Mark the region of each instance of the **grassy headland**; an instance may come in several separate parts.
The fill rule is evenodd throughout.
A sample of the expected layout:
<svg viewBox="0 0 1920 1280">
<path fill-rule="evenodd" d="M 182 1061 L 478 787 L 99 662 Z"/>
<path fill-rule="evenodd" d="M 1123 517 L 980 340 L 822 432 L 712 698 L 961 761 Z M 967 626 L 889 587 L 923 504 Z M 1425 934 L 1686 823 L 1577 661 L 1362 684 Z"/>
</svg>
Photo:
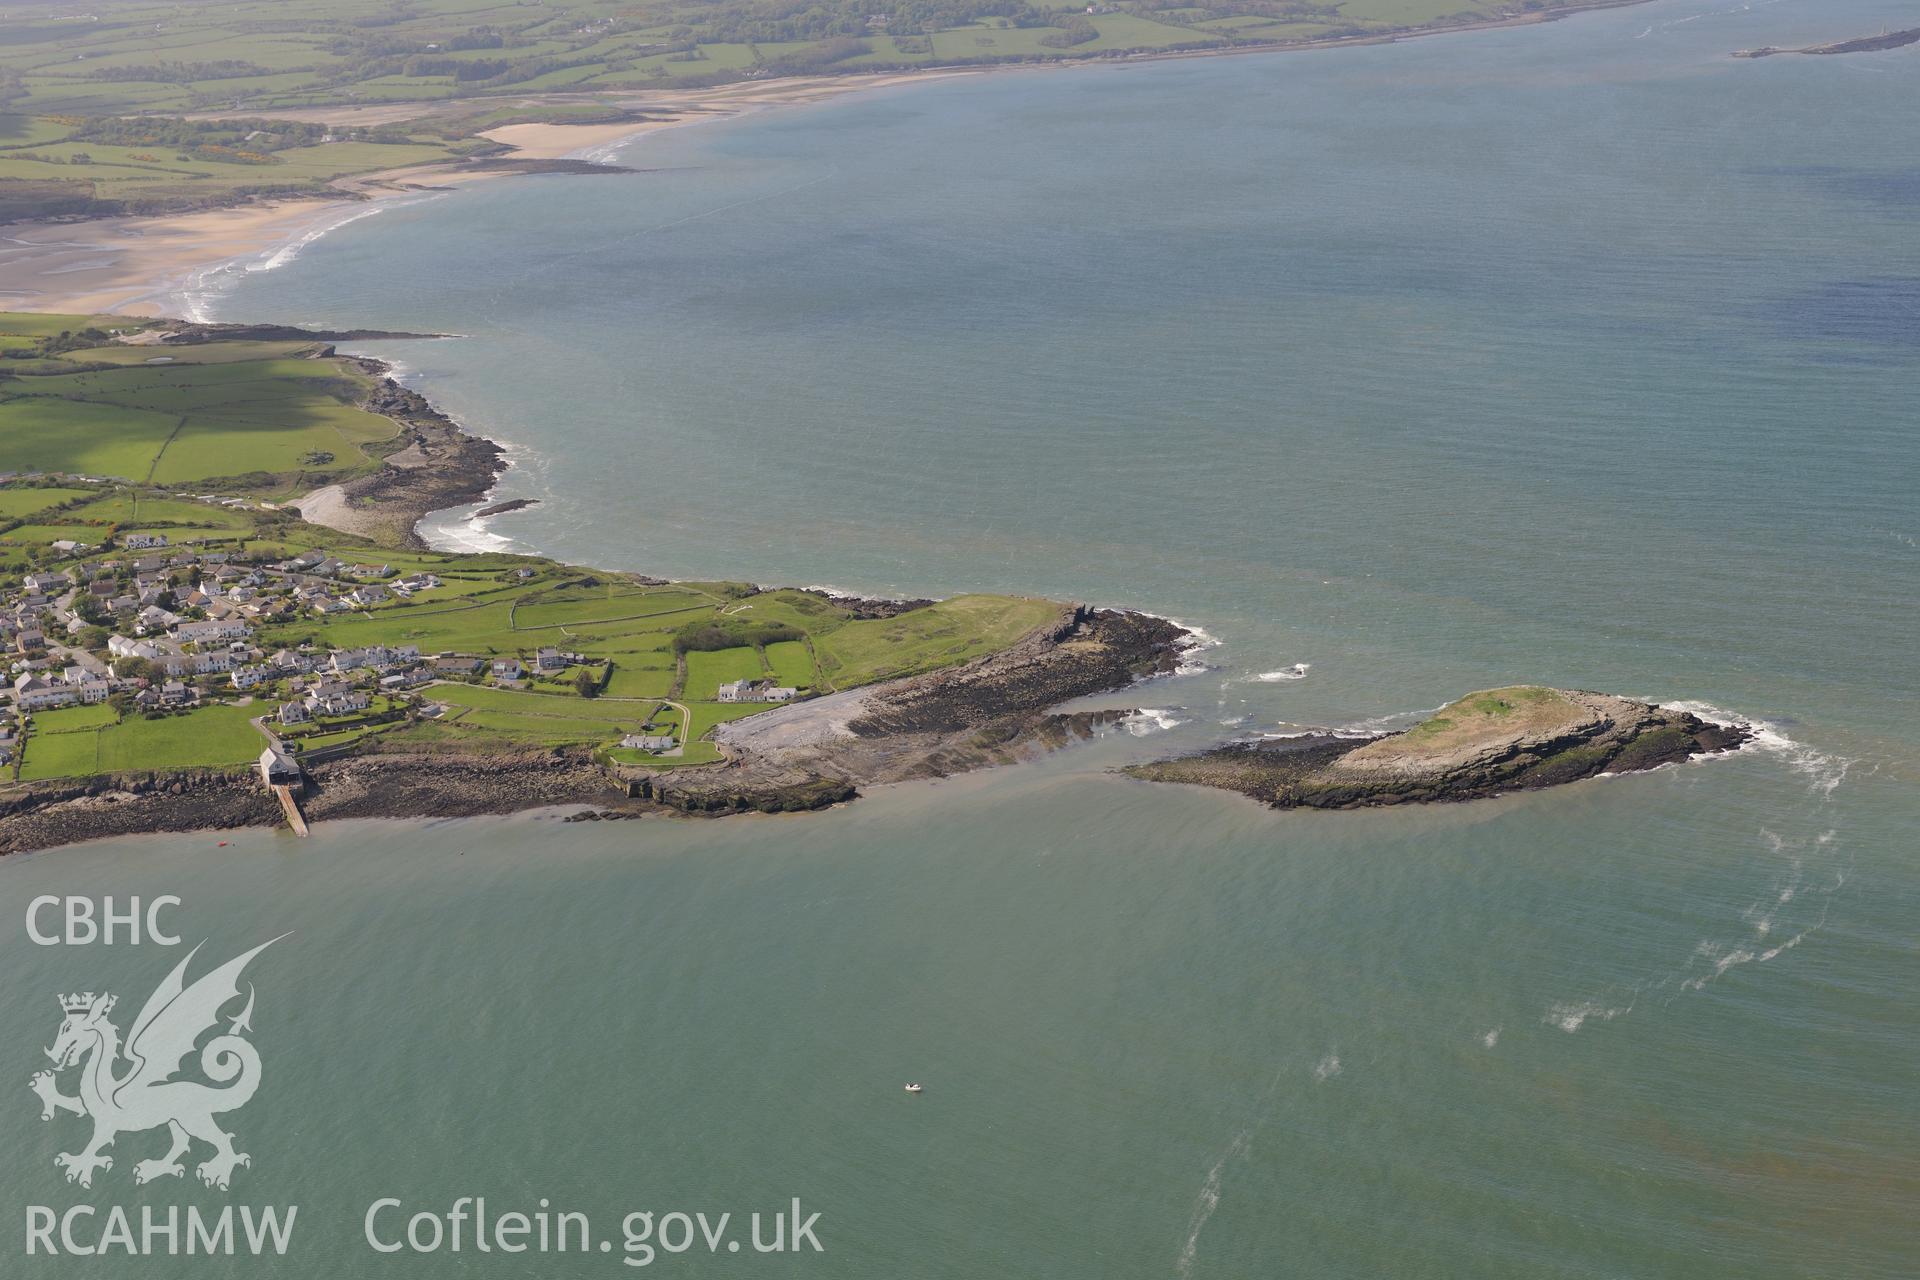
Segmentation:
<svg viewBox="0 0 1920 1280">
<path fill-rule="evenodd" d="M 292 502 L 319 485 L 357 477 L 379 503 L 384 481 L 433 468 L 389 465 L 387 454 L 419 463 L 418 396 L 399 420 L 383 414 L 394 393 L 371 363 L 338 355 L 322 337 L 67 316 L 0 314 L 0 628 L 16 707 L 0 728 L 3 784 L 247 765 L 272 741 L 297 760 L 353 749 L 466 759 L 560 752 L 643 774 L 720 762 L 715 728 L 777 706 L 959 666 L 1009 649 L 1062 621 L 1062 604 L 984 594 L 895 605 L 733 582 L 672 583 L 523 556 L 442 553 L 304 522 Z"/>
</svg>

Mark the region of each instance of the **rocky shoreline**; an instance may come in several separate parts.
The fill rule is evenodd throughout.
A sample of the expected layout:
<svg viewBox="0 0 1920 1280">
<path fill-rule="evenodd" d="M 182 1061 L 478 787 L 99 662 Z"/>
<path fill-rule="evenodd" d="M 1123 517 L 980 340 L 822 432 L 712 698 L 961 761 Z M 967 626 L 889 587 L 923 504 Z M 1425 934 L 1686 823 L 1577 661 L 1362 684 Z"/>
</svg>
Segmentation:
<svg viewBox="0 0 1920 1280">
<path fill-rule="evenodd" d="M 1075 606 L 1010 648 L 957 667 L 802 702 L 727 725 L 724 762 L 668 772 L 603 764 L 585 749 L 490 753 L 364 751 L 310 766 L 301 804 L 309 823 L 362 818 L 441 819 L 575 806 L 574 817 L 619 818 L 658 814 L 716 815 L 807 811 L 855 799 L 862 785 L 939 776 L 1007 763 L 1093 735 L 1127 711 L 1056 714 L 1051 709 L 1078 697 L 1121 689 L 1137 679 L 1174 670 L 1185 630 L 1161 618 Z M 105 837 L 282 825 L 281 808 L 251 769 L 129 774 L 28 784 L 0 792 L 0 854 L 26 852 Z"/>
<path fill-rule="evenodd" d="M 362 407 L 393 420 L 403 431 L 402 443 L 385 457 L 380 471 L 314 492 L 292 504 L 306 520 L 389 545 L 420 550 L 429 549 L 415 527 L 430 514 L 484 500 L 507 467 L 504 447 L 467 432 L 418 393 L 394 381 L 387 363 L 367 357 L 341 357 L 376 382 Z"/>
<path fill-rule="evenodd" d="M 1887 51 L 1920 43 L 1920 27 L 1898 31 L 1887 31 L 1877 35 L 1856 38 L 1819 45 L 1794 48 L 1783 48 L 1770 46 L 1733 51 L 1732 57 L 1744 59 L 1756 59 L 1785 54 L 1824 56 Z"/>
<path fill-rule="evenodd" d="M 1238 792 L 1276 808 L 1347 809 L 1397 804 L 1465 801 L 1565 784 L 1605 773 L 1638 772 L 1741 746 L 1753 737 L 1745 726 L 1713 724 L 1685 711 L 1603 694 L 1523 686 L 1471 694 L 1406 732 L 1361 738 L 1323 734 L 1231 744 L 1192 756 L 1129 767 L 1122 772 L 1144 780 L 1202 785 Z"/>
</svg>

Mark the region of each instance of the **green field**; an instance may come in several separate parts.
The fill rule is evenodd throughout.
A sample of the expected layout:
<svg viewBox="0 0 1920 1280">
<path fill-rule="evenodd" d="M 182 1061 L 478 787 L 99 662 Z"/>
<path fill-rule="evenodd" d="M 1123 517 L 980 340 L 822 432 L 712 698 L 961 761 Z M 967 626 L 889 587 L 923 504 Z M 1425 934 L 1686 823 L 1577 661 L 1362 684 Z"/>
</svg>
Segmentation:
<svg viewBox="0 0 1920 1280">
<path fill-rule="evenodd" d="M 976 595 L 959 597 L 893 618 L 855 621 L 814 638 L 822 676 L 837 689 L 951 665 L 998 650 L 1058 615 L 1060 606 L 1048 601 Z"/>
<path fill-rule="evenodd" d="M 766 658 L 780 684 L 802 690 L 810 688 L 815 682 L 813 659 L 804 642 L 785 641 L 767 645 L 764 650 Z"/>
<path fill-rule="evenodd" d="M 60 351 L 58 337 L 37 339 L 49 345 L 3 366 L 13 377 L 0 383 L 0 428 L 9 469 L 116 477 L 142 483 L 201 487 L 224 479 L 232 487 L 271 490 L 296 473 L 313 485 L 372 469 L 397 430 L 393 421 L 357 408 L 369 385 L 363 375 L 334 360 L 287 358 L 280 344 L 241 343 L 252 355 L 273 346 L 269 358 L 228 359 L 222 342 L 167 348 L 175 363 L 90 370 L 91 349 Z M 0 329 L 31 328 L 31 321 L 16 315 L 0 315 Z M 171 518 L 217 524 L 205 509 Z M 156 347 L 120 347 L 120 351 L 152 353 Z"/>
<path fill-rule="evenodd" d="M 729 649 L 707 652 L 690 652 L 685 656 L 687 673 L 684 692 L 689 699 L 712 700 L 719 685 L 740 680 L 760 680 L 765 673 L 758 651 L 748 646 Z"/>
<path fill-rule="evenodd" d="M 60 708 L 34 713 L 33 728 L 36 735 L 81 731 L 89 732 L 104 725 L 116 723 L 119 718 L 118 711 L 105 703 Z"/>
<path fill-rule="evenodd" d="M 462 730 L 484 731 L 518 741 L 551 745 L 606 743 L 639 729 L 660 705 L 653 702 L 626 702 L 610 699 L 585 700 L 575 696 L 553 695 L 461 685 L 436 685 L 428 691 L 433 700 L 466 710 L 450 723 Z"/>
<path fill-rule="evenodd" d="M 35 715 L 35 730 L 22 754 L 22 780 L 141 770 L 235 766 L 257 759 L 266 742 L 248 722 L 262 708 L 214 705 L 153 720 L 138 716 L 122 720 L 107 706 L 64 709 Z M 72 720 L 64 731 L 46 730 L 47 721 L 77 712 L 95 717 L 98 726 L 90 729 Z"/>
<path fill-rule="evenodd" d="M 92 495 L 90 490 L 50 487 L 0 490 L 0 520 L 23 519 L 37 514 L 52 506 Z"/>
</svg>

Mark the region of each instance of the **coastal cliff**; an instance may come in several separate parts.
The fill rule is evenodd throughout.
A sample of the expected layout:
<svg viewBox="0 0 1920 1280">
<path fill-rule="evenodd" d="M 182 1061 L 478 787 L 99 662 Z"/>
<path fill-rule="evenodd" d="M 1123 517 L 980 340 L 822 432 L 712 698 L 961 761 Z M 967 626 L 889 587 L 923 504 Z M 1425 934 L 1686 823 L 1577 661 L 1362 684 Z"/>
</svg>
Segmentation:
<svg viewBox="0 0 1920 1280">
<path fill-rule="evenodd" d="M 1127 775 L 1152 781 L 1199 784 L 1239 792 L 1277 808 L 1343 809 L 1394 804 L 1468 800 L 1562 784 L 1601 774 L 1640 771 L 1739 746 L 1752 737 L 1744 727 L 1711 724 L 1688 712 L 1599 693 L 1518 686 L 1471 693 L 1406 732 L 1369 738 L 1316 735 L 1233 744 L 1193 756 L 1128 767 Z"/>
</svg>

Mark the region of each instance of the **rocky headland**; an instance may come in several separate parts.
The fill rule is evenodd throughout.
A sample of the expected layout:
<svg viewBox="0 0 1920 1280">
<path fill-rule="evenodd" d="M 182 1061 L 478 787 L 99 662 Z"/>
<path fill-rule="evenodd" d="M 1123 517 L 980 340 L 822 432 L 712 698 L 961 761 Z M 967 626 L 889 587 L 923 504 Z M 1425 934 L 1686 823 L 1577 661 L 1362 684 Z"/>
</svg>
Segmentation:
<svg viewBox="0 0 1920 1280">
<path fill-rule="evenodd" d="M 1368 738 L 1347 738 L 1326 734 L 1231 744 L 1193 756 L 1128 767 L 1124 773 L 1146 780 L 1204 785 L 1235 791 L 1278 808 L 1344 809 L 1395 804 L 1468 800 L 1562 784 L 1601 774 L 1641 771 L 1740 746 L 1752 737 L 1747 728 L 1709 723 L 1687 712 L 1606 694 L 1531 686 L 1515 686 L 1472 693 L 1404 732 Z"/>
<path fill-rule="evenodd" d="M 948 775 L 1017 760 L 1076 741 L 1129 714 L 1125 710 L 1056 714 L 1059 704 L 1174 670 L 1185 629 L 1147 615 L 1067 605 L 1056 619 L 1008 648 L 959 666 L 820 697 L 730 723 L 718 737 L 726 758 L 716 764 L 666 771 L 620 766 L 585 748 L 489 751 L 383 750 L 376 739 L 347 755 L 307 766 L 300 802 L 308 822 L 358 818 L 437 819 L 575 806 L 575 817 L 615 818 L 674 813 L 704 815 L 806 811 L 854 799 L 862 785 Z M 0 792 L 0 855 L 112 836 L 281 825 L 280 805 L 252 769 L 130 773 L 25 784 Z"/>
<path fill-rule="evenodd" d="M 374 382 L 362 407 L 393 420 L 403 432 L 377 472 L 311 492 L 292 504 L 305 520 L 393 546 L 423 549 L 427 546 L 414 527 L 430 513 L 482 501 L 506 467 L 505 450 L 495 442 L 467 432 L 424 397 L 390 378 L 390 367 L 374 358 L 346 358 Z"/>
</svg>

